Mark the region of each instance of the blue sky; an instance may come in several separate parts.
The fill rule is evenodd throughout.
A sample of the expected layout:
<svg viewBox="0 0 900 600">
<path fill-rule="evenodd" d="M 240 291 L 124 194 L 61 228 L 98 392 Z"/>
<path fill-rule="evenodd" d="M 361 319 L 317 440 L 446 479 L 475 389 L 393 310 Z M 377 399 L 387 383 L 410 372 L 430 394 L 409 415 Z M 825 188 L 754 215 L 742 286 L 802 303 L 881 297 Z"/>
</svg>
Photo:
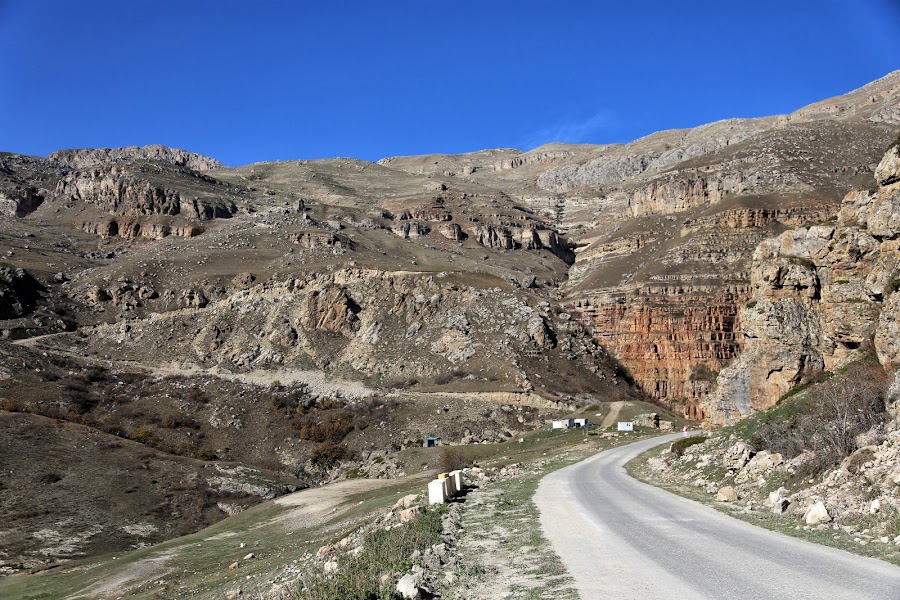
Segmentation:
<svg viewBox="0 0 900 600">
<path fill-rule="evenodd" d="M 693 126 L 720 119 L 786 113 L 817 100 L 847 92 L 900 67 L 900 3 L 895 0 L 737 1 L 519 1 L 307 2 L 204 0 L 130 0 L 102 1 L 0 0 L 0 150 L 43 156 L 59 148 L 165 144 L 213 156 L 232 166 L 265 160 L 349 156 L 371 160 L 392 155 L 468 151 L 496 147 L 530 148 L 549 141 L 600 143 L 628 141 L 661 129 Z"/>
</svg>

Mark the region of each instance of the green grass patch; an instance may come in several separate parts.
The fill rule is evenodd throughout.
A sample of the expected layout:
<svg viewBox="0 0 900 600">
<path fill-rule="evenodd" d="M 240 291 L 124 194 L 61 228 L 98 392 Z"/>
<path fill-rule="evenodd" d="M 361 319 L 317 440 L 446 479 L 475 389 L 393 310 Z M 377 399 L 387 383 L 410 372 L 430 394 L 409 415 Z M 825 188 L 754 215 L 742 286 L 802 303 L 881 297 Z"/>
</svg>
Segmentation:
<svg viewBox="0 0 900 600">
<path fill-rule="evenodd" d="M 414 553 L 421 552 L 442 541 L 442 528 L 441 519 L 449 508 L 444 505 L 427 509 L 424 513 L 407 523 L 386 530 L 378 529 L 368 534 L 363 541 L 361 553 L 344 564 L 332 575 L 313 573 L 303 579 L 303 588 L 299 591 L 300 597 L 309 600 L 392 600 L 398 597 L 391 578 L 386 586 L 379 585 L 379 579 L 382 575 L 408 571 L 415 564 Z"/>
<path fill-rule="evenodd" d="M 694 445 L 704 443 L 708 438 L 702 434 L 698 436 L 693 436 L 679 439 L 672 443 L 670 447 L 670 451 L 678 456 L 682 456 L 687 448 Z"/>
</svg>

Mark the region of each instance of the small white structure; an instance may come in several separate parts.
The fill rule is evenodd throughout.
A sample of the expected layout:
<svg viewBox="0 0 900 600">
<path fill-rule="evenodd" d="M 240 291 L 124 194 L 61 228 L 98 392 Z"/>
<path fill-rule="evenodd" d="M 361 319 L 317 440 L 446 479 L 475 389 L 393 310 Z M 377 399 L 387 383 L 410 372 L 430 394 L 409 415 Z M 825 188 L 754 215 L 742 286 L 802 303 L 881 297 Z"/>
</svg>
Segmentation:
<svg viewBox="0 0 900 600">
<path fill-rule="evenodd" d="M 428 492 L 429 504 L 440 504 L 445 503 L 447 498 L 444 480 L 438 479 L 428 482 Z"/>
<path fill-rule="evenodd" d="M 552 422 L 552 428 L 555 429 L 562 429 L 566 428 L 562 420 L 556 420 Z"/>
<path fill-rule="evenodd" d="M 450 477 L 453 481 L 457 493 L 463 490 L 462 471 L 460 470 L 456 470 L 449 473 Z"/>
<path fill-rule="evenodd" d="M 589 421 L 587 419 L 583 418 L 578 418 L 574 419 L 574 426 L 577 428 L 583 427 L 587 427 L 589 425 Z"/>
<path fill-rule="evenodd" d="M 428 483 L 428 492 L 429 504 L 441 504 L 446 502 L 452 497 L 461 492 L 463 488 L 462 475 L 462 470 L 458 470 L 448 473 L 443 473 L 439 474 L 438 478 Z"/>
<path fill-rule="evenodd" d="M 618 431 L 625 431 L 634 432 L 634 422 L 630 421 L 626 421 L 622 422 L 618 422 Z"/>
</svg>

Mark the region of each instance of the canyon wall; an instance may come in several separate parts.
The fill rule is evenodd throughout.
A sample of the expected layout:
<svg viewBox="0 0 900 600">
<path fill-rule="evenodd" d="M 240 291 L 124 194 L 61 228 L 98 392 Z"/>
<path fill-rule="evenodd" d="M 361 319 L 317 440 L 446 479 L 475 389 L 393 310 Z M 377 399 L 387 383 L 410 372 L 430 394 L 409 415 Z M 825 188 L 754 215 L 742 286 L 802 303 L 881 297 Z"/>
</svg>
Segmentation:
<svg viewBox="0 0 900 600">
<path fill-rule="evenodd" d="M 773 405 L 785 392 L 828 371 L 833 371 L 866 354 L 873 354 L 889 370 L 900 365 L 900 277 L 900 145 L 895 144 L 884 156 L 875 171 L 875 190 L 847 193 L 834 222 L 790 230 L 762 242 L 754 251 L 751 272 L 751 296 L 740 311 L 744 349 L 740 357 L 719 374 L 716 390 L 701 402 L 704 415 L 711 424 L 722 425 Z"/>
</svg>

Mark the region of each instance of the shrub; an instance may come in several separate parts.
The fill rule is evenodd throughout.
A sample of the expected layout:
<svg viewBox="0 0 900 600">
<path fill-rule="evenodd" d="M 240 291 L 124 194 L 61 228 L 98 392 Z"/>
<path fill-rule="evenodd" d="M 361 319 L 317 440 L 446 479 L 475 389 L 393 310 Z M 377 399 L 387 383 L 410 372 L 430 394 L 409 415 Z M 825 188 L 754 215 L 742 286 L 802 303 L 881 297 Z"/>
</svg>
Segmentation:
<svg viewBox="0 0 900 600">
<path fill-rule="evenodd" d="M 400 378 L 392 381 L 388 383 L 386 387 L 393 389 L 406 389 L 414 386 L 418 384 L 419 380 L 416 378 L 410 378 L 404 379 Z"/>
<path fill-rule="evenodd" d="M 109 381 L 110 377 L 109 372 L 105 368 L 99 367 L 91 367 L 86 370 L 84 374 L 84 379 L 90 383 L 100 383 Z"/>
<path fill-rule="evenodd" d="M 21 402 L 17 400 L 3 398 L 5 399 L 0 399 L 0 410 L 10 412 L 25 412 L 25 405 Z"/>
<path fill-rule="evenodd" d="M 451 447 L 444 450 L 439 461 L 439 465 L 440 472 L 448 472 L 465 468 L 471 466 L 473 460 L 468 454 L 461 449 L 456 447 Z"/>
<path fill-rule="evenodd" d="M 782 410 L 781 418 L 763 423 L 751 437 L 750 441 L 756 448 L 765 448 L 792 458 L 807 450 L 814 451 L 814 458 L 804 463 L 798 471 L 799 476 L 813 476 L 834 467 L 857 449 L 856 436 L 881 422 L 885 416 L 885 400 L 888 378 L 880 366 L 872 363 L 856 363 L 849 366 L 840 374 L 810 389 L 805 397 L 796 399 L 787 410 Z"/>
<path fill-rule="evenodd" d="M 193 452 L 193 456 L 198 459 L 206 461 L 210 461 L 218 459 L 217 454 L 213 449 L 207 448 L 199 448 Z"/>
<path fill-rule="evenodd" d="M 186 394 L 185 399 L 191 403 L 200 404 L 207 404 L 209 400 L 208 396 L 201 390 L 193 386 Z"/>
<path fill-rule="evenodd" d="M 796 257 L 792 259 L 794 263 L 811 271 L 816 272 L 816 266 L 813 260 L 805 257 Z"/>
<path fill-rule="evenodd" d="M 163 427 L 171 429 L 185 428 L 194 429 L 199 429 L 200 425 L 196 420 L 188 416 L 173 412 L 168 412 L 162 417 L 161 424 Z"/>
<path fill-rule="evenodd" d="M 344 446 L 339 444 L 329 442 L 325 442 L 315 447 L 310 455 L 310 461 L 315 465 L 322 468 L 330 468 L 345 460 L 349 460 L 353 458 L 353 452 Z"/>
<path fill-rule="evenodd" d="M 140 426 L 131 431 L 129 436 L 133 441 L 144 444 L 147 444 L 152 441 L 153 437 L 153 433 L 149 428 L 144 426 Z"/>
<path fill-rule="evenodd" d="M 305 415 L 294 425 L 301 439 L 314 442 L 322 443 L 329 442 L 335 444 L 340 442 L 354 429 L 352 412 L 344 409 L 326 413 L 322 420 L 317 420 L 315 415 Z"/>
<path fill-rule="evenodd" d="M 465 378 L 468 374 L 466 372 L 458 369 L 453 369 L 453 370 L 443 373 L 439 375 L 434 378 L 434 383 L 437 385 L 445 385 L 451 383 L 453 380 Z"/>
<path fill-rule="evenodd" d="M 686 449 L 694 445 L 703 443 L 707 440 L 706 436 L 698 435 L 700 436 L 693 436 L 679 439 L 671 444 L 670 451 L 680 458 L 683 455 Z"/>
<path fill-rule="evenodd" d="M 691 373 L 689 377 L 690 381 L 700 381 L 711 382 L 716 381 L 717 373 L 708 366 L 704 364 L 698 364 L 692 368 Z"/>
</svg>

